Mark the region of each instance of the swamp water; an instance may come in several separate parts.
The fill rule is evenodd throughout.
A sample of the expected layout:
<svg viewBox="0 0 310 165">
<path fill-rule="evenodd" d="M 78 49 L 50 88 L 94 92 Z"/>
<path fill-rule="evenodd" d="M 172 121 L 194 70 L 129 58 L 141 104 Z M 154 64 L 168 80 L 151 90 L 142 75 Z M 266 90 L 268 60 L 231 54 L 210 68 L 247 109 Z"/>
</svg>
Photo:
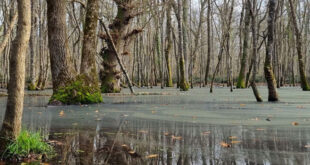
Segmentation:
<svg viewBox="0 0 310 165">
<path fill-rule="evenodd" d="M 45 96 L 26 96 L 23 120 L 23 127 L 35 131 L 41 131 L 45 138 L 57 146 L 58 156 L 48 164 L 83 164 L 87 165 L 96 164 L 114 164 L 151 165 L 155 164 L 182 165 L 247 164 L 274 164 L 279 165 L 292 164 L 305 165 L 310 164 L 310 93 L 304 92 L 297 88 L 283 88 L 279 90 L 280 103 L 256 103 L 251 90 L 236 90 L 231 94 L 227 88 L 216 88 L 213 94 L 209 93 L 208 89 L 197 88 L 186 93 L 179 92 L 175 89 L 165 89 L 164 95 L 142 95 L 138 96 L 122 95 L 116 95 L 104 96 L 104 104 L 81 106 L 46 107 L 49 97 Z M 0 97 L 0 123 L 2 123 L 6 101 L 6 97 Z M 135 89 L 139 92 L 161 93 L 161 89 Z M 267 92 L 266 88 L 259 88 L 261 94 L 266 101 Z M 129 93 L 126 89 L 123 93 Z"/>
</svg>

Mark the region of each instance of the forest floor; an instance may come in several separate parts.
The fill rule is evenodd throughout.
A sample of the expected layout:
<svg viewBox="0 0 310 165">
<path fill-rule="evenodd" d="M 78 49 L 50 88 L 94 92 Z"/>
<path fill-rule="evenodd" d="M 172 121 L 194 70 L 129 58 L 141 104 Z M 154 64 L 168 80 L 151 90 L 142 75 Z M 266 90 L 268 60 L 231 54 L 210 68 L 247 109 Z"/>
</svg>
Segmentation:
<svg viewBox="0 0 310 165">
<path fill-rule="evenodd" d="M 121 94 L 111 94 L 103 95 L 105 104 L 100 104 L 84 106 L 77 105 L 56 107 L 46 106 L 51 90 L 36 92 L 27 92 L 25 99 L 25 107 L 23 119 L 23 128 L 31 130 L 40 131 L 51 144 L 55 145 L 59 155 L 49 163 L 76 164 L 102 164 L 107 162 L 111 164 L 122 164 L 126 162 L 130 164 L 176 164 L 181 161 L 191 164 L 230 164 L 234 163 L 239 164 L 255 163 L 260 164 L 310 164 L 310 93 L 297 88 L 279 88 L 280 103 L 256 103 L 251 89 L 235 90 L 232 94 L 228 88 L 221 88 L 217 87 L 211 95 L 208 88 L 196 88 L 187 92 L 181 92 L 173 88 L 162 90 L 158 88 L 148 89 L 135 89 L 141 95 L 135 96 L 128 95 L 129 90 L 125 89 Z M 6 97 L 0 97 L 0 124 L 5 110 Z M 267 87 L 259 87 L 263 100 L 267 100 Z M 40 96 L 34 96 L 37 92 Z"/>
</svg>

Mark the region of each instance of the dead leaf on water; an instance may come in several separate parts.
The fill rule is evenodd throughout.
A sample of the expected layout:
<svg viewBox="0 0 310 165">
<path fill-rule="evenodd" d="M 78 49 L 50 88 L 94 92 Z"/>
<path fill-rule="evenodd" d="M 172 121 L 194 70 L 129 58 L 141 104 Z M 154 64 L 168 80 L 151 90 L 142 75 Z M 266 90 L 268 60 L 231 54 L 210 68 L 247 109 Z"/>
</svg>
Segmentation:
<svg viewBox="0 0 310 165">
<path fill-rule="evenodd" d="M 72 123 L 73 126 L 77 126 L 79 124 L 77 123 Z"/>
<path fill-rule="evenodd" d="M 209 135 L 210 133 L 210 131 L 205 131 L 207 132 L 203 132 L 202 135 Z"/>
<path fill-rule="evenodd" d="M 232 145 L 225 142 L 222 142 L 220 143 L 222 147 L 226 148 L 230 148 L 231 146 Z"/>
<path fill-rule="evenodd" d="M 157 111 L 152 111 L 152 114 L 155 114 L 156 112 Z"/>
<path fill-rule="evenodd" d="M 298 126 L 300 124 L 297 122 L 292 122 L 291 124 L 294 126 Z"/>
<path fill-rule="evenodd" d="M 237 139 L 237 137 L 235 136 L 230 136 L 229 139 Z"/>
<path fill-rule="evenodd" d="M 310 145 L 309 144 L 307 145 L 303 146 L 306 148 L 310 148 Z"/>
<path fill-rule="evenodd" d="M 98 110 L 94 111 L 97 113 L 100 111 Z"/>
<path fill-rule="evenodd" d="M 145 157 L 148 159 L 154 158 L 158 157 L 158 154 L 152 154 Z"/>
<path fill-rule="evenodd" d="M 171 138 L 174 140 L 181 140 L 183 138 L 180 136 L 176 136 L 172 135 Z"/>
<path fill-rule="evenodd" d="M 264 131 L 266 129 L 260 128 L 255 129 L 258 131 Z"/>
<path fill-rule="evenodd" d="M 130 154 L 134 154 L 136 152 L 132 150 L 128 152 Z"/>
<path fill-rule="evenodd" d="M 60 110 L 59 117 L 63 117 L 65 114 L 63 110 L 61 112 Z"/>
<path fill-rule="evenodd" d="M 242 142 L 240 141 L 233 141 L 230 143 L 234 144 L 238 144 Z"/>
<path fill-rule="evenodd" d="M 147 134 L 148 132 L 149 131 L 141 130 L 137 132 L 140 132 L 138 133 Z"/>
<path fill-rule="evenodd" d="M 169 135 L 169 132 L 165 132 L 164 135 L 167 136 Z"/>
<path fill-rule="evenodd" d="M 246 104 L 240 104 L 241 108 L 242 107 L 246 106 Z"/>
</svg>

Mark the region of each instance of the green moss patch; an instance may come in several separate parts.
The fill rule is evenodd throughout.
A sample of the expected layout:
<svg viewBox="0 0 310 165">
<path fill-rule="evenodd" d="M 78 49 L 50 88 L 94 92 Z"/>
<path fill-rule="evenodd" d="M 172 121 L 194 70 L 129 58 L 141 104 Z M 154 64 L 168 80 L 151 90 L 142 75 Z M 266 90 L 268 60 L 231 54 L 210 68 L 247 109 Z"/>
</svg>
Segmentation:
<svg viewBox="0 0 310 165">
<path fill-rule="evenodd" d="M 103 101 L 101 93 L 99 88 L 94 86 L 86 85 L 82 78 L 78 78 L 78 79 L 74 81 L 65 87 L 58 89 L 56 93 L 55 91 L 54 93 L 50 100 L 50 104 L 57 104 L 57 102 L 61 102 L 63 104 L 89 104 L 100 103 Z"/>
</svg>

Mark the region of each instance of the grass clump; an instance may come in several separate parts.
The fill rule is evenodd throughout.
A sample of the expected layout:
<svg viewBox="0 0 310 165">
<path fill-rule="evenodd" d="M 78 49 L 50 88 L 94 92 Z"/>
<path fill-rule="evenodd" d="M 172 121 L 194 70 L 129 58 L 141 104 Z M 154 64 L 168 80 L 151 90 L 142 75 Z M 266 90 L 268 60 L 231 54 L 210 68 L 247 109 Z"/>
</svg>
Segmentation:
<svg viewBox="0 0 310 165">
<path fill-rule="evenodd" d="M 55 92 L 51 98 L 50 103 L 52 103 L 56 101 L 58 101 L 64 104 L 87 104 L 100 103 L 103 101 L 101 93 L 99 88 L 98 87 L 94 87 L 87 85 L 85 85 L 83 80 L 81 79 L 77 79 L 79 80 L 74 81 L 65 87 L 63 87 L 59 89 Z"/>
<path fill-rule="evenodd" d="M 42 136 L 37 132 L 38 133 L 33 133 L 23 130 L 17 138 L 17 139 L 8 145 L 4 154 L 5 159 L 6 158 L 15 157 L 26 158 L 30 156 L 28 155 L 42 155 L 40 156 L 45 155 L 45 156 L 50 155 L 54 152 L 53 147 L 48 144 L 44 141 Z"/>
</svg>

